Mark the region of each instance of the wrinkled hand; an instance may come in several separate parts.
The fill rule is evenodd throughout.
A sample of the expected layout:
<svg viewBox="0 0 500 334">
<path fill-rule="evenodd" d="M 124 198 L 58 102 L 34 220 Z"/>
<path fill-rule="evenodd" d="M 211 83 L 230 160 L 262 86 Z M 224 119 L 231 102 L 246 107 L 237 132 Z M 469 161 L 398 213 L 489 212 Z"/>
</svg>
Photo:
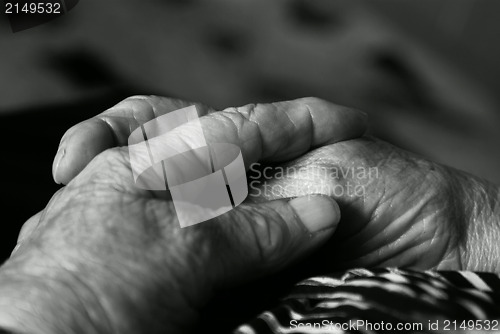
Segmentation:
<svg viewBox="0 0 500 334">
<path fill-rule="evenodd" d="M 134 185 L 126 146 L 128 137 L 135 128 L 161 114 L 189 105 L 185 102 L 155 97 L 138 97 L 129 99 L 100 115 L 73 127 L 64 136 L 54 163 L 54 178 L 67 185 L 55 194 L 45 209 L 27 222 L 20 233 L 18 244 L 11 257 L 0 269 L 0 326 L 30 333 L 188 333 L 202 306 L 210 297 L 213 290 L 256 276 L 273 272 L 304 256 L 324 242 L 331 236 L 340 218 L 337 203 L 327 196 L 318 196 L 244 203 L 229 213 L 198 225 L 181 229 L 171 202 L 155 197 L 152 192 L 139 189 Z M 304 99 L 268 105 L 251 105 L 218 113 L 198 104 L 198 109 L 204 114 L 212 113 L 200 119 L 208 142 L 226 142 L 239 145 L 246 165 L 261 160 L 271 162 L 287 161 L 303 154 L 312 148 L 361 136 L 365 130 L 364 114 L 316 99 Z"/>
<path fill-rule="evenodd" d="M 333 269 L 358 267 L 391 266 L 425 269 L 472 270 L 498 272 L 500 268 L 500 230 L 498 206 L 499 201 L 498 187 L 460 171 L 434 163 L 380 140 L 365 137 L 325 146 L 312 151 L 288 163 L 255 172 L 250 183 L 250 190 L 268 200 L 314 193 L 329 195 L 337 201 L 341 209 L 342 219 L 329 245 L 328 251 L 321 254 L 324 263 Z"/>
<path fill-rule="evenodd" d="M 500 248 L 497 241 L 500 237 L 499 200 L 498 187 L 468 174 L 432 162 L 371 137 L 324 145 L 292 161 L 263 173 L 264 166 L 250 168 L 257 171 L 250 179 L 250 201 L 256 202 L 316 193 L 329 195 L 341 205 L 342 222 L 330 245 L 330 251 L 323 255 L 332 268 L 360 266 L 406 266 L 418 268 L 461 269 L 491 271 L 500 271 Z M 79 172 L 96 152 L 68 159 L 59 176 L 66 182 Z M 310 134 L 298 134 L 294 141 L 301 141 Z M 111 145 L 98 136 L 95 143 Z M 285 162 L 289 156 L 275 160 Z M 134 115 L 148 116 L 143 111 Z M 90 145 L 100 151 L 102 146 Z M 263 176 L 259 181 L 254 176 Z"/>
</svg>

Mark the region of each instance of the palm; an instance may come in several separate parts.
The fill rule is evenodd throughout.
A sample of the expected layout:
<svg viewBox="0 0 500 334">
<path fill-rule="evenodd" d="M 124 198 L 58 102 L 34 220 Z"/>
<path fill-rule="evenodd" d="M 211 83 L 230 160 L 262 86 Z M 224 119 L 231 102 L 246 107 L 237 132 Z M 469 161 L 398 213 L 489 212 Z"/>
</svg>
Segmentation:
<svg viewBox="0 0 500 334">
<path fill-rule="evenodd" d="M 317 149 L 285 165 L 273 167 L 274 177 L 265 181 L 263 173 L 258 181 L 253 179 L 251 199 L 255 200 L 280 198 L 315 193 L 324 193 L 332 196 L 338 201 L 342 211 L 342 221 L 330 244 L 332 252 L 328 254 L 329 265 L 336 267 L 369 266 L 408 266 L 420 268 L 438 267 L 443 268 L 459 265 L 453 231 L 461 228 L 458 224 L 466 218 L 460 215 L 454 199 L 461 196 L 450 196 L 454 191 L 451 173 L 444 167 L 434 164 L 382 141 L 364 138 L 334 144 Z M 270 174 L 268 169 L 266 176 Z"/>
</svg>

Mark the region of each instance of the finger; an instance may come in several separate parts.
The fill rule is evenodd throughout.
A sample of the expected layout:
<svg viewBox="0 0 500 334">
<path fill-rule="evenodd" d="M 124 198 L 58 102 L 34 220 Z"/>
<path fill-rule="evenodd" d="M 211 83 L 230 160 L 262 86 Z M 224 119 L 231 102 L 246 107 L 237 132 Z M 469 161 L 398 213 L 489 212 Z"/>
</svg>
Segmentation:
<svg viewBox="0 0 500 334">
<path fill-rule="evenodd" d="M 98 154 L 111 147 L 127 145 L 128 136 L 138 127 L 154 118 L 175 110 L 195 104 L 188 102 L 164 97 L 150 96 L 134 96 L 124 100 L 115 106 L 96 116 L 73 126 L 64 134 L 53 162 L 53 176 L 56 183 L 66 184 L 72 179 Z M 208 113 L 208 108 L 200 104 L 196 104 L 200 116 Z"/>
<path fill-rule="evenodd" d="M 242 204 L 226 215 L 220 217 L 219 220 L 228 221 L 224 226 L 229 229 L 228 236 L 226 243 L 221 243 L 221 250 L 224 254 L 221 267 L 217 271 L 215 281 L 219 284 L 235 283 L 256 275 L 263 275 L 275 272 L 302 258 L 324 243 L 334 232 L 340 220 L 340 211 L 336 202 L 330 197 L 318 195 L 312 195 L 290 199 L 283 199 L 257 204 Z"/>
<path fill-rule="evenodd" d="M 207 142 L 222 142 L 235 144 L 241 148 L 246 167 L 259 160 L 275 161 L 286 161 L 299 156 L 315 147 L 359 137 L 365 132 L 367 127 L 366 114 L 360 111 L 344 107 L 316 98 L 302 98 L 296 100 L 267 104 L 253 104 L 238 108 L 230 108 L 223 111 L 208 115 L 202 118 L 202 125 L 207 138 Z"/>
<path fill-rule="evenodd" d="M 262 158 L 275 161 L 287 160 L 306 152 L 312 147 L 358 137 L 366 131 L 366 117 L 364 113 L 343 107 L 315 98 L 305 98 L 296 100 L 269 104 L 248 105 L 240 108 L 230 108 L 201 118 L 203 131 L 209 143 L 232 143 L 238 145 L 242 150 L 246 167 Z M 84 168 L 93 157 L 107 148 L 116 145 L 125 145 L 128 137 L 135 128 L 156 117 L 189 104 L 181 101 L 155 97 L 147 98 L 131 98 L 109 111 L 112 115 L 104 114 L 82 123 L 69 130 L 65 136 L 54 161 L 53 170 L 54 180 L 67 183 Z M 200 116 L 207 114 L 210 110 L 206 107 L 197 104 Z M 189 143 L 190 128 L 186 125 L 184 134 L 186 143 Z M 180 129 L 175 133 L 182 134 Z M 119 116 L 114 115 L 117 111 Z"/>
<path fill-rule="evenodd" d="M 215 112 L 202 117 L 196 123 L 192 122 L 185 123 L 161 136 L 153 136 L 148 139 L 148 148 L 147 153 L 144 146 L 138 147 L 138 153 L 134 152 L 134 156 L 150 156 L 157 162 L 184 152 L 190 152 L 206 145 L 213 146 L 220 153 L 215 154 L 214 165 L 219 166 L 218 161 L 232 161 L 230 146 L 217 146 L 218 143 L 232 144 L 241 150 L 244 163 L 247 169 L 254 163 L 261 160 L 277 162 L 286 161 L 299 156 L 316 147 L 361 136 L 366 131 L 366 121 L 365 116 L 362 112 L 338 106 L 316 98 L 305 98 L 292 101 L 288 101 L 270 104 L 253 104 L 238 108 L 230 108 L 219 112 Z M 170 161 L 167 169 L 171 171 L 178 167 L 181 171 L 189 170 L 192 161 L 190 154 L 185 155 L 191 158 L 183 158 L 187 162 L 180 167 L 174 164 L 174 160 Z M 161 126 L 159 118 L 157 124 L 151 125 L 152 133 L 159 133 Z M 201 159 L 207 159 L 200 153 Z"/>
</svg>

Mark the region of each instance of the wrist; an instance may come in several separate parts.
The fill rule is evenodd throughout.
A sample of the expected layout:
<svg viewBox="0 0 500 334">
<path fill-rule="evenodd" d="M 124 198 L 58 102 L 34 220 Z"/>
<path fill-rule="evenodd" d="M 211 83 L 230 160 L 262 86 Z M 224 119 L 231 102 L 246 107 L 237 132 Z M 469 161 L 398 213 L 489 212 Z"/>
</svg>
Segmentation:
<svg viewBox="0 0 500 334">
<path fill-rule="evenodd" d="M 98 327 L 95 325 L 103 322 L 96 319 L 102 315 L 96 314 L 95 301 L 90 293 L 83 291 L 82 287 L 78 286 L 73 282 L 69 282 L 59 274 L 51 276 L 28 273 L 18 269 L 8 261 L 0 271 L 0 328 L 10 330 L 15 333 L 35 333 L 46 334 L 100 333 L 107 329 L 102 326 Z"/>
<path fill-rule="evenodd" d="M 119 268 L 110 263 L 103 267 L 91 261 L 74 261 L 68 268 L 62 268 L 61 263 L 47 260 L 44 256 L 30 256 L 26 254 L 16 254 L 0 268 L 0 329 L 10 330 L 15 333 L 60 334 L 127 333 L 187 333 L 198 317 L 197 310 L 185 298 L 181 292 L 183 285 L 174 280 L 160 281 L 151 273 L 135 272 L 124 263 Z M 122 271 L 129 274 L 125 278 Z"/>
<path fill-rule="evenodd" d="M 500 191 L 497 185 L 470 175 L 462 175 L 462 185 L 463 201 L 462 206 L 465 211 L 466 221 L 461 238 L 463 240 L 460 244 L 460 253 L 462 266 L 463 270 L 490 272 L 500 272 Z"/>
</svg>

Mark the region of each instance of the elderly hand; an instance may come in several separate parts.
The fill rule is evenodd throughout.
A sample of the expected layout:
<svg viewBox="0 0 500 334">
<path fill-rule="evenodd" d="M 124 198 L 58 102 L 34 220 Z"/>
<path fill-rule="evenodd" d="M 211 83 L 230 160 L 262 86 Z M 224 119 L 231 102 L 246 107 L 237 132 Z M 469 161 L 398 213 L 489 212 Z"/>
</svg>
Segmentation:
<svg viewBox="0 0 500 334">
<path fill-rule="evenodd" d="M 328 249 L 314 257 L 321 256 L 321 263 L 332 269 L 362 267 L 410 267 L 418 269 L 466 270 L 500 272 L 500 231 L 499 190 L 497 186 L 463 172 L 432 162 L 377 139 L 366 137 L 323 146 L 283 165 L 257 168 L 250 181 L 250 190 L 259 198 L 263 197 L 267 200 L 317 193 L 328 195 L 335 199 L 340 206 L 342 219 L 333 237 L 328 243 Z"/>
<path fill-rule="evenodd" d="M 395 266 L 425 269 L 457 269 L 500 272 L 500 255 L 499 190 L 497 186 L 463 172 L 431 162 L 421 157 L 374 138 L 363 138 L 341 142 L 337 136 L 332 141 L 306 153 L 284 164 L 276 166 L 276 162 L 290 160 L 291 156 L 286 150 L 278 149 L 273 152 L 274 161 L 270 161 L 273 167 L 264 165 L 250 167 L 256 173 L 249 175 L 250 195 L 247 202 L 259 202 L 312 194 L 323 194 L 332 197 L 339 203 L 343 218 L 327 251 L 322 253 L 324 266 L 335 269 L 359 266 Z M 112 132 L 108 131 L 98 117 L 74 128 L 70 133 L 76 133 L 67 144 L 71 147 L 70 156 L 55 169 L 54 176 L 66 183 L 75 175 L 97 154 L 106 148 L 116 145 L 124 145 L 130 129 L 152 116 L 149 106 L 130 101 L 99 116 L 109 122 Z M 361 134 L 364 122 L 344 116 L 335 120 L 343 131 L 358 129 L 354 133 Z M 171 110 L 184 104 L 167 99 L 150 98 L 144 100 L 153 106 L 153 110 Z M 311 137 L 312 133 L 296 132 L 289 142 L 299 143 Z M 260 106 L 262 112 L 273 112 L 273 106 Z M 254 111 L 253 106 L 239 109 L 244 112 Z M 293 103 L 302 104 L 312 100 L 298 100 Z M 333 115 L 340 115 L 336 109 L 330 106 Z M 332 124 L 322 124 L 323 129 L 331 128 Z M 350 117 L 361 115 L 352 110 Z M 260 122 L 260 127 L 274 126 Z M 323 101 L 313 100 L 316 104 L 323 105 Z M 115 143 L 110 136 L 113 132 L 115 137 Z"/>
<path fill-rule="evenodd" d="M 322 262 L 333 268 L 359 266 L 409 266 L 417 268 L 461 269 L 491 271 L 500 271 L 500 254 L 499 191 L 497 186 L 463 172 L 437 164 L 376 139 L 363 138 L 320 147 L 282 166 L 250 168 L 257 171 L 250 179 L 250 201 L 259 202 L 261 198 L 268 200 L 318 193 L 329 195 L 340 203 L 343 220 L 330 245 L 331 252 L 321 254 L 327 258 Z M 65 164 L 58 169 L 64 183 L 77 174 L 96 153 L 113 144 L 101 134 L 89 146 L 92 151 L 86 155 L 78 153 L 66 160 Z M 143 111 L 136 110 L 134 117 L 151 117 Z M 295 141 L 307 139 L 310 134 L 301 134 Z M 87 143 L 91 137 L 82 135 Z M 253 177 L 260 176 L 268 178 L 258 180 Z M 122 114 L 126 119 L 131 114 Z"/>
<path fill-rule="evenodd" d="M 133 180 L 126 146 L 128 137 L 135 128 L 161 114 L 189 105 L 184 102 L 154 97 L 134 97 L 98 116 L 73 127 L 64 136 L 54 163 L 54 178 L 67 185 L 54 195 L 47 207 L 24 225 L 12 256 L 0 269 L 0 328 L 29 333 L 188 333 L 198 316 L 198 312 L 214 290 L 249 278 L 278 270 L 307 254 L 330 238 L 340 218 L 338 205 L 329 196 L 313 196 L 244 203 L 228 213 L 204 223 L 181 229 L 171 202 L 154 196 L 152 192 L 137 188 Z M 246 165 L 257 161 L 280 162 L 300 156 L 313 148 L 361 136 L 365 130 L 365 116 L 361 113 L 315 99 L 304 99 L 268 105 L 253 105 L 217 112 L 198 105 L 203 114 L 209 114 L 200 119 L 210 142 L 229 142 L 240 146 Z"/>
</svg>

